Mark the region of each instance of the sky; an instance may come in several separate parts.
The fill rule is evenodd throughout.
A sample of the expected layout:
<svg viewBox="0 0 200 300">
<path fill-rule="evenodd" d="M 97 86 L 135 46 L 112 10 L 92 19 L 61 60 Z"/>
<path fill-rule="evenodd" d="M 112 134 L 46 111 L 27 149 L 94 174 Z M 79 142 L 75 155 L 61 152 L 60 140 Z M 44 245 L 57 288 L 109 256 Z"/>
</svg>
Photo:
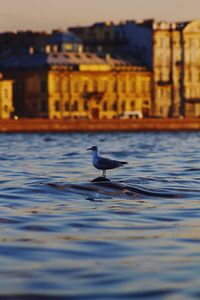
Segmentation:
<svg viewBox="0 0 200 300">
<path fill-rule="evenodd" d="M 73 26 L 90 25 L 95 22 L 108 21 L 112 21 L 117 22 L 125 20 L 135 20 L 139 21 L 145 19 L 153 18 L 157 20 L 176 21 L 180 21 L 200 19 L 200 0 L 33 0 L 0 0 L 1 5 L 0 14 L 0 32 L 11 30 L 31 30 L 42 31 L 40 30 L 50 31 L 53 29 L 59 29 L 66 30 L 68 27 Z"/>
</svg>

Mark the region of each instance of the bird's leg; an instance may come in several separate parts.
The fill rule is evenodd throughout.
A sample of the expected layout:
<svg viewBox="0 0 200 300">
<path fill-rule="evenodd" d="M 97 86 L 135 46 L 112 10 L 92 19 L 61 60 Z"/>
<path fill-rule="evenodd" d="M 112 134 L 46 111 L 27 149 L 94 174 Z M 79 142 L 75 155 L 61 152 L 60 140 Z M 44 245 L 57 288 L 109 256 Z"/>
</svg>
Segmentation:
<svg viewBox="0 0 200 300">
<path fill-rule="evenodd" d="M 103 170 L 102 178 L 106 178 L 106 170 Z"/>
</svg>

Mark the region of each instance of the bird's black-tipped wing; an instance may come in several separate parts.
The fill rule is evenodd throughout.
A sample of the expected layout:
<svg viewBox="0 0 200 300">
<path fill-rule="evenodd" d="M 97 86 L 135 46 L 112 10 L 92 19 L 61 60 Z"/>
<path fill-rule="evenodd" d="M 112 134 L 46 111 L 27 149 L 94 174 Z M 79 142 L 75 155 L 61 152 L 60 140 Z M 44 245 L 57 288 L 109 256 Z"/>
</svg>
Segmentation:
<svg viewBox="0 0 200 300">
<path fill-rule="evenodd" d="M 124 162 L 120 161 L 118 162 L 123 165 L 128 164 L 128 162 Z"/>
<path fill-rule="evenodd" d="M 115 160 L 113 160 L 106 158 L 100 157 L 98 160 L 97 164 L 94 166 L 98 169 L 105 170 L 114 169 L 119 167 L 125 164 L 127 164 L 127 162 L 123 162 Z"/>
</svg>

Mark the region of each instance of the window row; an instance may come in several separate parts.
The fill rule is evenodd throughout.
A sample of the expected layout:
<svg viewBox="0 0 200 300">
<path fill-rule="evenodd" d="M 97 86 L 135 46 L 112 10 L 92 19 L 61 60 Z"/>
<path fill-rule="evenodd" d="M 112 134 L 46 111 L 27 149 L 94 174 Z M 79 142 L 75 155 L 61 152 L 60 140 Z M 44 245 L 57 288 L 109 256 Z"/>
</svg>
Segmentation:
<svg viewBox="0 0 200 300">
<path fill-rule="evenodd" d="M 86 81 L 80 82 L 79 81 L 75 82 L 74 83 L 69 85 L 69 82 L 65 82 L 65 84 L 58 80 L 54 80 L 54 92 L 58 93 L 71 91 L 76 93 L 83 92 L 106 92 L 109 90 L 113 92 L 117 92 L 119 91 L 124 93 L 128 92 L 132 92 L 132 93 L 136 92 L 136 85 L 135 81 L 130 82 L 130 83 L 125 80 L 124 80 L 120 82 L 115 81 L 110 84 L 110 82 L 106 81 L 99 82 L 95 80 L 91 82 Z M 43 91 L 45 90 L 43 86 Z M 148 83 L 145 84 L 148 85 Z"/>
<path fill-rule="evenodd" d="M 189 48 L 191 47 L 195 47 L 199 48 L 200 46 L 200 39 L 198 38 L 189 38 L 185 39 L 185 46 Z"/>
<path fill-rule="evenodd" d="M 111 111 L 109 110 L 116 111 L 120 110 L 125 111 L 128 106 L 130 110 L 135 110 L 136 108 L 136 104 L 135 100 L 133 100 L 128 103 L 125 100 L 120 103 L 119 103 L 116 101 L 112 103 L 112 104 L 107 101 L 103 101 L 102 104 L 102 110 L 106 112 L 107 111 Z M 73 103 L 65 102 L 65 103 L 62 109 L 65 111 L 69 111 L 74 112 L 82 110 L 87 111 L 88 111 L 89 107 L 87 100 L 80 104 L 78 101 L 74 101 Z M 60 112 L 61 110 L 61 102 L 58 100 L 57 99 L 54 103 L 54 109 L 56 112 Z M 145 100 L 144 104 L 148 106 L 149 102 Z"/>
<path fill-rule="evenodd" d="M 76 81 L 73 83 L 68 82 L 70 81 L 62 81 L 59 79 L 55 79 L 53 83 L 53 91 L 56 93 L 67 93 L 72 92 L 76 93 L 93 92 L 105 92 L 110 91 L 115 93 L 119 92 L 126 93 L 135 93 L 138 89 L 145 90 L 150 90 L 149 82 L 145 80 L 143 80 L 141 84 L 141 88 L 137 86 L 135 80 L 133 81 L 126 80 L 116 81 L 106 81 L 108 80 L 100 81 L 95 80 L 88 82 L 90 81 Z M 41 80 L 40 85 L 40 92 L 45 95 L 48 91 L 48 82 L 45 80 Z M 24 81 L 20 81 L 15 87 L 16 91 L 19 93 L 21 93 L 25 91 L 25 85 Z M 5 95 L 7 96 L 5 90 Z"/>
<path fill-rule="evenodd" d="M 199 99 L 200 97 L 200 88 L 198 87 L 185 87 L 185 94 L 186 98 L 190 99 L 191 98 L 195 98 Z"/>
<path fill-rule="evenodd" d="M 196 70 L 186 70 L 185 73 L 185 81 L 192 82 L 200 82 L 200 71 Z"/>
</svg>

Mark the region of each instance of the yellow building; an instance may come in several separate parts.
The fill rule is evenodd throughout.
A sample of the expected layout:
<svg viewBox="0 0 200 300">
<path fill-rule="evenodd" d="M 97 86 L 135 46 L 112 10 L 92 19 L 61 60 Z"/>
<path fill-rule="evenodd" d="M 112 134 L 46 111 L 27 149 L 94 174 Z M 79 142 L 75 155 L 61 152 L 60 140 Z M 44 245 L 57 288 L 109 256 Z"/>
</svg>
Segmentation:
<svg viewBox="0 0 200 300">
<path fill-rule="evenodd" d="M 190 21 L 192 22 L 178 23 L 165 23 L 167 22 L 154 23 L 154 44 L 153 59 L 154 81 L 154 111 L 155 115 L 163 117 L 176 117 L 180 116 L 191 117 L 200 117 L 200 21 Z"/>
<path fill-rule="evenodd" d="M 20 67 L 20 61 L 17 62 L 17 67 L 14 66 L 8 71 L 9 75 L 15 77 L 15 104 L 16 114 L 22 117 L 46 117 L 52 119 L 72 119 L 81 118 L 90 119 L 117 118 L 121 117 L 127 112 L 141 111 L 145 117 L 151 116 L 151 73 L 145 67 L 129 64 L 125 61 L 121 59 L 111 58 L 108 54 L 105 58 L 89 53 L 51 53 L 45 55 L 33 54 L 25 60 L 27 64 Z"/>
<path fill-rule="evenodd" d="M 3 76 L 0 72 L 0 119 L 8 119 L 10 118 L 12 113 L 13 113 L 13 81 L 11 80 L 7 80 L 3 79 Z"/>
<path fill-rule="evenodd" d="M 184 64 L 183 73 L 183 79 L 184 101 L 184 105 L 185 115 L 189 117 L 200 117 L 200 20 L 190 22 L 184 27 L 182 37 L 182 42 L 184 46 L 183 57 Z"/>
</svg>

